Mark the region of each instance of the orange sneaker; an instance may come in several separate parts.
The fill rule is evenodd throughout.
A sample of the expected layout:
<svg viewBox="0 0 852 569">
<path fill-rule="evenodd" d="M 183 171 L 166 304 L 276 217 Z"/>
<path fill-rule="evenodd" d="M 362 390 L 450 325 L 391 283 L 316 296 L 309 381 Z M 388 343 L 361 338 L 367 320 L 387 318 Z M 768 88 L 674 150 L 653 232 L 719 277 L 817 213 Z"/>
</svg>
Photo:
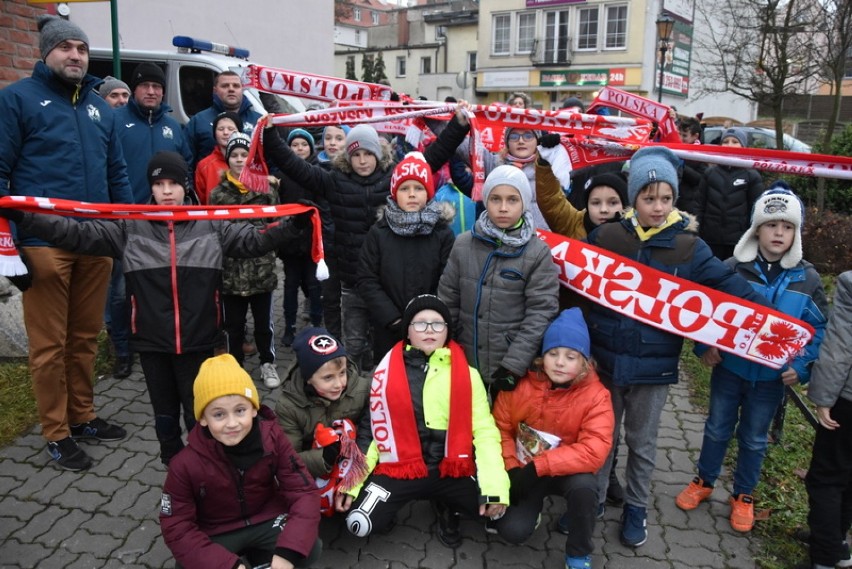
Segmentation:
<svg viewBox="0 0 852 569">
<path fill-rule="evenodd" d="M 730 518 L 731 527 L 736 531 L 743 532 L 749 532 L 753 527 L 755 518 L 754 515 L 753 496 L 745 494 L 741 494 L 735 498 L 732 495 L 729 500 L 732 508 Z"/>
<path fill-rule="evenodd" d="M 698 507 L 701 502 L 709 498 L 715 488 L 706 486 L 702 480 L 696 476 L 690 483 L 676 498 L 676 505 L 683 510 L 692 510 Z"/>
</svg>

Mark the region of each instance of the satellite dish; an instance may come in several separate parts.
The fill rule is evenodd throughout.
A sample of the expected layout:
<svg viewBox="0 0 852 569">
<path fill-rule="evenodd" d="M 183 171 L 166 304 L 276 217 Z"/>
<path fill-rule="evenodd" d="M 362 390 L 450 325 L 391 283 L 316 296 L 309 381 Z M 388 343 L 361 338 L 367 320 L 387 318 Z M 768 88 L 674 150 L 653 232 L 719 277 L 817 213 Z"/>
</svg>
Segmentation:
<svg viewBox="0 0 852 569">
<path fill-rule="evenodd" d="M 459 88 L 464 89 L 468 88 L 468 71 L 462 71 L 457 74 L 456 79 L 456 83 Z"/>
</svg>

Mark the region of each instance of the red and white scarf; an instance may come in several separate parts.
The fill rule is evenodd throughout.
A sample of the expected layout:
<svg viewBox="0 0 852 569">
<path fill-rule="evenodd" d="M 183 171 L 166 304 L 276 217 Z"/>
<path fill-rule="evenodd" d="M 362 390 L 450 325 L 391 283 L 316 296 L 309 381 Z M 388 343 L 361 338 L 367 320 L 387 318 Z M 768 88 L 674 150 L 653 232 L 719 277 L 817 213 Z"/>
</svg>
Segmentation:
<svg viewBox="0 0 852 569">
<path fill-rule="evenodd" d="M 349 491 L 364 479 L 368 473 L 365 458 L 355 442 L 356 436 L 356 428 L 350 419 L 345 418 L 333 421 L 330 428 L 318 422 L 315 428 L 313 448 L 322 448 L 340 441 L 341 446 L 338 458 L 328 475 L 316 477 L 316 484 L 320 491 L 321 503 L 321 514 L 330 517 L 335 513 L 334 504 L 334 498 L 335 494 Z"/>
<path fill-rule="evenodd" d="M 416 479 L 426 477 L 428 473 L 422 452 L 403 355 L 404 342 L 398 342 L 384 357 L 374 373 L 370 393 L 371 431 L 379 453 L 379 462 L 373 472 L 399 479 Z M 446 434 L 445 455 L 439 466 L 441 476 L 458 478 L 475 475 L 475 466 L 473 458 L 472 393 L 470 372 L 463 349 L 451 339 L 447 345 L 450 351 L 449 419 Z"/>
<path fill-rule="evenodd" d="M 25 196 L 8 196 L 0 198 L 0 208 L 13 208 L 23 211 L 75 217 L 107 219 L 135 219 L 153 221 L 184 221 L 206 219 L 220 219 L 235 220 L 249 218 L 262 218 L 290 216 L 310 212 L 312 224 L 312 260 L 317 263 L 317 278 L 323 280 L 328 278 L 328 268 L 324 259 L 320 215 L 315 207 L 296 204 L 257 206 L 233 205 L 207 206 L 177 206 L 169 208 L 156 205 L 114 204 L 99 204 L 60 199 L 40 198 Z M 17 256 L 17 251 L 14 247 L 11 234 L 6 223 L 6 233 L 2 233 L 4 224 L 0 224 L 0 254 L 4 257 Z M 6 276 L 25 275 L 27 271 L 8 274 L 2 271 L 16 269 L 5 267 L 0 261 L 0 274 Z"/>
</svg>

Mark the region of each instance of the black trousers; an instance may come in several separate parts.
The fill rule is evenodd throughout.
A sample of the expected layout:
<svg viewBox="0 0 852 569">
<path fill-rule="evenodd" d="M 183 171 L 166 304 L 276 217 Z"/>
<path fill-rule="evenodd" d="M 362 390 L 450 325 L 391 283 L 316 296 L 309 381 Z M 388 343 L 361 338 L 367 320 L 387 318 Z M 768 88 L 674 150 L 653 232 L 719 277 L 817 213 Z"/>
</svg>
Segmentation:
<svg viewBox="0 0 852 569">
<path fill-rule="evenodd" d="M 576 475 L 539 478 L 536 484 L 507 508 L 505 515 L 496 522 L 498 534 L 505 540 L 514 544 L 524 543 L 530 538 L 536 528 L 539 515 L 542 511 L 544 498 L 548 495 L 562 495 L 567 501 L 566 511 L 569 515 L 569 532 L 566 540 L 565 551 L 567 556 L 578 557 L 590 555 L 594 548 L 592 538 L 598 506 L 597 475 L 590 473 L 581 473 Z"/>
<path fill-rule="evenodd" d="M 410 501 L 433 499 L 443 502 L 450 510 L 472 518 L 479 517 L 479 488 L 473 477 L 453 478 L 441 478 L 437 469 L 432 469 L 426 478 L 407 480 L 396 479 L 381 475 L 370 475 L 365 482 L 360 494 L 354 502 L 346 518 L 347 527 L 352 534 L 361 537 L 365 537 L 374 532 L 382 533 L 390 528 L 398 511 Z"/>
<path fill-rule="evenodd" d="M 833 431 L 818 426 L 815 438 L 810 466 L 805 480 L 809 498 L 810 556 L 812 562 L 833 567 L 844 554 L 846 535 L 852 525 L 852 401 L 840 398 L 831 411 L 831 416 L 841 425 Z"/>
<path fill-rule="evenodd" d="M 228 351 L 242 366 L 245 356 L 242 348 L 245 338 L 245 330 L 248 309 L 251 309 L 254 320 L 254 337 L 261 363 L 273 363 L 275 359 L 275 353 L 273 337 L 272 308 L 272 291 L 249 296 L 229 295 L 223 295 L 224 319 L 224 327 L 228 337 Z"/>
</svg>

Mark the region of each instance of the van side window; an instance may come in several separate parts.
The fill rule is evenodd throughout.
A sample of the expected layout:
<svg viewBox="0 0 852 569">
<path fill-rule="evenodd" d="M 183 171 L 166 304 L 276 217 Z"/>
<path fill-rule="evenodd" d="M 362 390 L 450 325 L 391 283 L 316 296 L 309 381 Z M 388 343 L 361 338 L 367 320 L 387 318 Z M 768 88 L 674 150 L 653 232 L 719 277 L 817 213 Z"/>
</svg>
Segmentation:
<svg viewBox="0 0 852 569">
<path fill-rule="evenodd" d="M 208 68 L 186 65 L 182 65 L 179 70 L 179 77 L 181 105 L 185 114 L 190 118 L 195 114 L 207 108 L 212 104 L 214 71 Z"/>
</svg>

